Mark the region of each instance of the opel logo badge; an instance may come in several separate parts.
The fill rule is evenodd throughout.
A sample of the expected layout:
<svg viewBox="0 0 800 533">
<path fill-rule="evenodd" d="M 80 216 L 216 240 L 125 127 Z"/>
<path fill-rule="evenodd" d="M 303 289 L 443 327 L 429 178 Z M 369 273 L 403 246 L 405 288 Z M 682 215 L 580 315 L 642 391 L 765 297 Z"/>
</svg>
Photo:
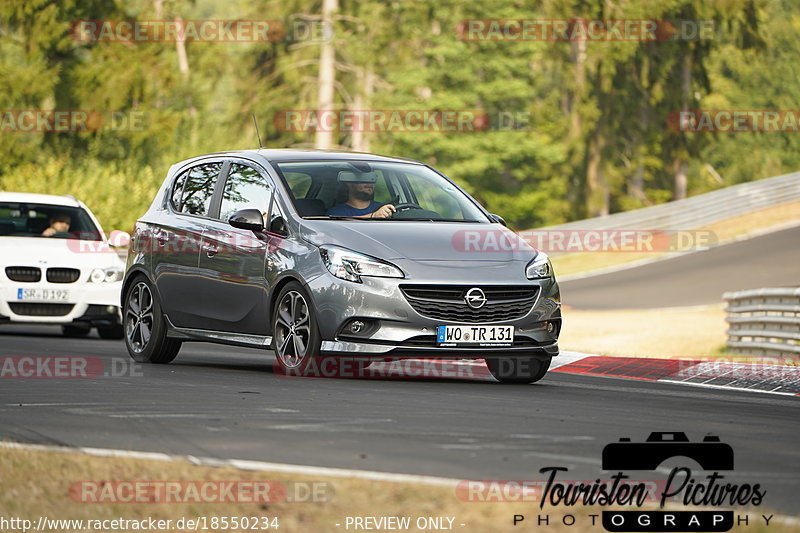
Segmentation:
<svg viewBox="0 0 800 533">
<path fill-rule="evenodd" d="M 470 308 L 475 309 L 479 309 L 487 303 L 487 299 L 483 291 L 479 288 L 476 287 L 469 290 L 466 294 L 464 298 L 466 303 Z"/>
</svg>

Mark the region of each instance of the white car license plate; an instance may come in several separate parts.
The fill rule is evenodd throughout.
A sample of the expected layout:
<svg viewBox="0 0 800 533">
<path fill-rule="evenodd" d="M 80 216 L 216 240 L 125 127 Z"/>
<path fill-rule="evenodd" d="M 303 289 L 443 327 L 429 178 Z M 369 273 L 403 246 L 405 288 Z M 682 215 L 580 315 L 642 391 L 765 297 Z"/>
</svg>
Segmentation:
<svg viewBox="0 0 800 533">
<path fill-rule="evenodd" d="M 69 291 L 64 289 L 20 288 L 17 291 L 17 301 L 23 301 L 64 302 L 69 300 Z"/>
<path fill-rule="evenodd" d="M 438 346 L 452 347 L 453 346 L 475 346 L 508 347 L 512 346 L 514 335 L 514 326 L 495 326 L 473 325 L 442 325 L 437 327 L 437 342 Z"/>
</svg>

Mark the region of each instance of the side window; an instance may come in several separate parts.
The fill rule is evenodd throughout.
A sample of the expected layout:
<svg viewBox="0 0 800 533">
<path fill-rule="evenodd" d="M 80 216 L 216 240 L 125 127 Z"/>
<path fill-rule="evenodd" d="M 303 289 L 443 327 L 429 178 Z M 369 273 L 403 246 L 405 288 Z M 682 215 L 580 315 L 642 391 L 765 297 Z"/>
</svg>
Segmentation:
<svg viewBox="0 0 800 533">
<path fill-rule="evenodd" d="M 297 172 L 284 172 L 284 175 L 294 198 L 305 198 L 312 184 L 312 177 L 308 174 Z"/>
<path fill-rule="evenodd" d="M 264 216 L 268 213 L 271 197 L 271 189 L 268 181 L 255 168 L 239 164 L 232 164 L 224 189 L 220 212 L 220 219 L 226 221 L 236 211 L 247 208 L 254 208 L 260 210 Z"/>
<path fill-rule="evenodd" d="M 211 163 L 194 167 L 190 169 L 187 175 L 181 198 L 180 209 L 181 212 L 193 215 L 206 216 L 209 210 L 216 181 L 221 171 L 222 163 Z"/>
<path fill-rule="evenodd" d="M 172 193 L 170 197 L 172 202 L 173 207 L 178 211 L 182 210 L 181 209 L 181 198 L 188 173 L 188 170 L 179 175 L 177 179 L 174 181 L 173 186 Z"/>
</svg>

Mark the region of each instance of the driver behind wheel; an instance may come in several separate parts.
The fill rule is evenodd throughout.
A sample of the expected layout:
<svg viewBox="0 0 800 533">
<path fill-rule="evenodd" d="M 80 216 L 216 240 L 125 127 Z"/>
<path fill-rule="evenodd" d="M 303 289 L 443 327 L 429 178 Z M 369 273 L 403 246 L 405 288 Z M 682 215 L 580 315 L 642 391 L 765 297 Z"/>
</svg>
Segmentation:
<svg viewBox="0 0 800 533">
<path fill-rule="evenodd" d="M 362 218 L 390 218 L 396 210 L 392 204 L 384 204 L 374 201 L 375 184 L 378 176 L 373 172 L 362 172 L 358 173 L 347 171 L 341 171 L 338 175 L 338 181 L 347 185 L 348 197 L 347 202 L 335 205 L 327 211 L 327 216 L 338 216 Z"/>
</svg>

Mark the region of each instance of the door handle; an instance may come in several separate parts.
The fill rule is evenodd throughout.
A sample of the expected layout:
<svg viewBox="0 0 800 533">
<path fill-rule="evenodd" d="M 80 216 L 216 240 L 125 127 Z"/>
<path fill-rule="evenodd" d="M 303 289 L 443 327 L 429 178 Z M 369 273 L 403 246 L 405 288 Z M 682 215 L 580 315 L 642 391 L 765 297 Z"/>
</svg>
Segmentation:
<svg viewBox="0 0 800 533">
<path fill-rule="evenodd" d="M 207 258 L 212 258 L 216 255 L 217 255 L 218 251 L 217 247 L 213 245 L 209 245 L 205 247 Z"/>
</svg>

